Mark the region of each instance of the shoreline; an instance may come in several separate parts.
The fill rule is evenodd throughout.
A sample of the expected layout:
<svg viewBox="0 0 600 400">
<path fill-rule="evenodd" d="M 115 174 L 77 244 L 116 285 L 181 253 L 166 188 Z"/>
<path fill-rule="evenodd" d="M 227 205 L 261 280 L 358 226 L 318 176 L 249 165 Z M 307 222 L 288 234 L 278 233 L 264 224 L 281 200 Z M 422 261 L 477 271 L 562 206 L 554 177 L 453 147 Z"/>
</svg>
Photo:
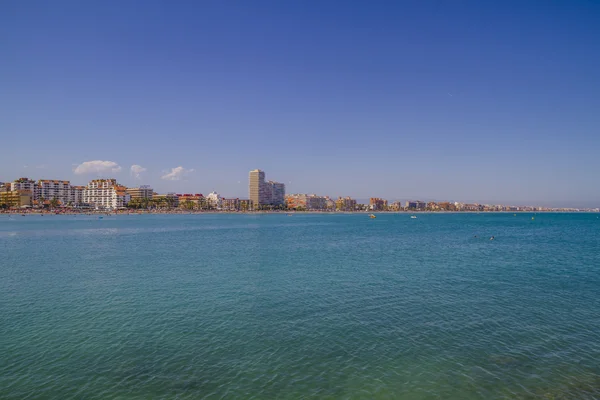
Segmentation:
<svg viewBox="0 0 600 400">
<path fill-rule="evenodd" d="M 0 211 L 0 215 L 75 215 L 97 215 L 101 216 L 132 215 L 199 215 L 222 214 L 234 214 L 257 215 L 265 214 L 304 215 L 318 215 L 329 214 L 333 215 L 354 214 L 363 214 L 367 215 L 372 214 L 443 214 L 526 214 L 549 213 L 597 213 L 600 211 L 592 210 L 576 210 L 555 210 L 527 211 L 315 211 L 244 211 L 204 210 L 200 211 L 178 210 L 155 210 L 133 211 L 126 210 L 112 211 L 99 211 L 95 210 L 91 211 L 55 210 L 4 210 Z"/>
</svg>

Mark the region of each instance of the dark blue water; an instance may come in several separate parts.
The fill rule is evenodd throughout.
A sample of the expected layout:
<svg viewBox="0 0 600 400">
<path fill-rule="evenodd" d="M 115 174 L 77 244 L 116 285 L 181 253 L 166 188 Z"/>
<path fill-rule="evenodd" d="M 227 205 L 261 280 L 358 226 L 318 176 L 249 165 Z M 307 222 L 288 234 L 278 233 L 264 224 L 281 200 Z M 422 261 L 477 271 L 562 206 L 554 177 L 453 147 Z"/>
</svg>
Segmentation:
<svg viewBox="0 0 600 400">
<path fill-rule="evenodd" d="M 597 214 L 537 214 L 473 214 L 419 214 L 417 220 L 403 214 L 381 214 L 374 221 L 363 215 L 295 215 L 291 218 L 284 215 L 214 215 L 87 217 L 83 216 L 0 216 L 0 399 L 196 399 L 200 398 L 287 399 L 313 398 L 326 399 L 515 399 L 600 399 L 600 221 Z"/>
</svg>

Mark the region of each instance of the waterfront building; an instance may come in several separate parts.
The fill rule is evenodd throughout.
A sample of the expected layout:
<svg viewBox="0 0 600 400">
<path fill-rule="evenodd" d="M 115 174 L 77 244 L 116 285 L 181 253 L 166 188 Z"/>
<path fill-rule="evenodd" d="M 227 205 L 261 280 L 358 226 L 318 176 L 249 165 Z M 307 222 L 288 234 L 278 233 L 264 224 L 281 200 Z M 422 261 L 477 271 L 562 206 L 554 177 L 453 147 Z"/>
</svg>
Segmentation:
<svg viewBox="0 0 600 400">
<path fill-rule="evenodd" d="M 152 200 L 154 191 L 153 190 L 149 185 L 143 185 L 138 187 L 133 188 L 129 188 L 128 187 L 127 192 L 130 196 L 132 200 L 135 199 L 145 199 Z"/>
<path fill-rule="evenodd" d="M 393 211 L 399 211 L 403 210 L 403 207 L 400 201 L 393 201 L 389 206 L 390 210 Z"/>
<path fill-rule="evenodd" d="M 221 198 L 221 209 L 225 211 L 250 211 L 254 210 L 254 206 L 251 199 L 227 198 Z"/>
<path fill-rule="evenodd" d="M 221 200 L 222 200 L 220 196 L 217 192 L 214 191 L 210 193 L 206 196 L 209 206 L 215 209 L 220 209 L 221 207 Z"/>
<path fill-rule="evenodd" d="M 249 200 L 252 200 L 253 205 L 257 207 L 268 205 L 273 206 L 280 206 L 285 204 L 285 184 L 273 181 L 265 182 L 265 172 L 261 170 L 257 169 L 249 172 Z"/>
<path fill-rule="evenodd" d="M 17 190 L 15 191 L 6 191 L 0 192 L 0 205 L 5 205 L 10 208 L 31 207 L 33 204 L 33 199 L 32 192 L 28 190 Z"/>
<path fill-rule="evenodd" d="M 416 200 L 418 201 L 406 201 L 406 206 L 404 207 L 408 210 L 425 210 L 426 208 L 426 203 L 422 201 Z"/>
<path fill-rule="evenodd" d="M 307 209 L 307 195 L 305 194 L 291 194 L 286 196 L 286 205 L 288 209 L 292 209 L 296 210 L 301 209 Z"/>
<path fill-rule="evenodd" d="M 117 209 L 126 206 L 130 199 L 130 196 L 127 192 L 127 188 L 117 183 L 116 179 L 97 179 L 89 182 L 83 193 L 83 202 L 92 206 L 98 209 Z"/>
<path fill-rule="evenodd" d="M 328 196 L 325 196 L 325 203 L 326 209 L 332 211 L 336 209 L 336 202 Z"/>
<path fill-rule="evenodd" d="M 33 196 L 37 199 L 42 199 L 50 201 L 54 200 L 58 201 L 62 205 L 66 205 L 70 202 L 71 198 L 71 186 L 69 181 L 57 180 L 38 180 L 36 187 L 35 196 Z"/>
<path fill-rule="evenodd" d="M 222 210 L 229 211 L 238 211 L 240 206 L 240 202 L 239 198 L 224 198 L 221 200 L 221 204 Z"/>
<path fill-rule="evenodd" d="M 387 200 L 386 200 L 379 198 L 370 198 L 369 205 L 369 209 L 375 211 L 387 210 L 388 203 Z"/>
<path fill-rule="evenodd" d="M 37 200 L 39 196 L 37 189 L 37 185 L 35 181 L 25 177 L 23 177 L 13 181 L 11 185 L 11 191 L 29 191 L 32 195 L 33 200 Z"/>
<path fill-rule="evenodd" d="M 202 194 L 176 194 L 179 199 L 179 207 L 186 209 L 201 209 L 206 208 L 206 200 Z"/>
<path fill-rule="evenodd" d="M 249 197 L 257 207 L 258 206 L 269 204 L 270 200 L 270 196 L 269 189 L 265 181 L 265 172 L 258 169 L 256 169 L 249 172 Z"/>
<path fill-rule="evenodd" d="M 240 199 L 239 202 L 239 210 L 242 211 L 253 211 L 254 209 L 253 201 L 249 199 Z"/>
<path fill-rule="evenodd" d="M 339 211 L 354 211 L 356 208 L 356 200 L 351 198 L 352 197 L 339 197 L 336 201 L 336 209 Z"/>
<path fill-rule="evenodd" d="M 286 196 L 286 204 L 288 209 L 303 210 L 323 210 L 327 209 L 327 199 L 322 196 L 318 196 L 315 194 L 292 194 Z"/>
<path fill-rule="evenodd" d="M 85 186 L 71 186 L 70 189 L 69 200 L 67 204 L 72 204 L 70 205 L 78 206 L 84 203 L 83 199 L 84 195 Z"/>
<path fill-rule="evenodd" d="M 273 206 L 281 206 L 285 204 L 285 184 L 277 182 L 271 181 L 267 181 L 267 185 L 269 189 L 270 199 L 269 204 Z"/>
<path fill-rule="evenodd" d="M 439 210 L 439 207 L 437 203 L 432 201 L 431 201 L 427 203 L 426 208 L 426 209 L 431 211 L 435 211 Z"/>
<path fill-rule="evenodd" d="M 179 197 L 174 193 L 161 194 L 153 193 L 153 198 L 157 203 L 160 207 L 165 207 L 169 208 L 174 207 L 176 208 L 179 207 Z"/>
</svg>

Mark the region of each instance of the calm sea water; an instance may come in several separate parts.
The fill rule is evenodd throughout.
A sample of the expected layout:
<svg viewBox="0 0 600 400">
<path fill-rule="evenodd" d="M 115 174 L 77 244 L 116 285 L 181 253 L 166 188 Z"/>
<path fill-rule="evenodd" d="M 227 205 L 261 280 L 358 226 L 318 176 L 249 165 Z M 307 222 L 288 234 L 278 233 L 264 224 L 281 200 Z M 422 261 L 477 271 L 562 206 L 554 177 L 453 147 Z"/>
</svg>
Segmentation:
<svg viewBox="0 0 600 400">
<path fill-rule="evenodd" d="M 595 399 L 600 398 L 600 221 L 597 214 L 538 214 L 533 221 L 530 214 L 419 214 L 417 220 L 405 215 L 380 214 L 374 221 L 363 215 L 214 215 L 90 217 L 82 216 L 0 216 L 0 399 L 295 399 L 308 398 L 331 399 Z"/>
</svg>

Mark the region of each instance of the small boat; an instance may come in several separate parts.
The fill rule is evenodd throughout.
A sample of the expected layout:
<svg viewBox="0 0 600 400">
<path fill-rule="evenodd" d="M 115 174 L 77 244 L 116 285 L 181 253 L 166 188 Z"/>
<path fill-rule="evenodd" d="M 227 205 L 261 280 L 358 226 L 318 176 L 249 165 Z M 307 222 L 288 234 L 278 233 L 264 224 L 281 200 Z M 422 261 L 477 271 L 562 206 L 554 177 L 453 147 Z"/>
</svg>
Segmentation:
<svg viewBox="0 0 600 400">
<path fill-rule="evenodd" d="M 373 214 L 371 214 L 368 216 L 372 219 L 375 219 L 377 217 Z"/>
<path fill-rule="evenodd" d="M 103 219 L 103 216 L 99 216 L 98 219 Z"/>
<path fill-rule="evenodd" d="M 417 217 L 413 215 L 414 216 L 409 217 L 412 219 L 416 219 Z"/>
<path fill-rule="evenodd" d="M 533 220 L 535 220 L 535 217 L 530 218 Z"/>
</svg>

